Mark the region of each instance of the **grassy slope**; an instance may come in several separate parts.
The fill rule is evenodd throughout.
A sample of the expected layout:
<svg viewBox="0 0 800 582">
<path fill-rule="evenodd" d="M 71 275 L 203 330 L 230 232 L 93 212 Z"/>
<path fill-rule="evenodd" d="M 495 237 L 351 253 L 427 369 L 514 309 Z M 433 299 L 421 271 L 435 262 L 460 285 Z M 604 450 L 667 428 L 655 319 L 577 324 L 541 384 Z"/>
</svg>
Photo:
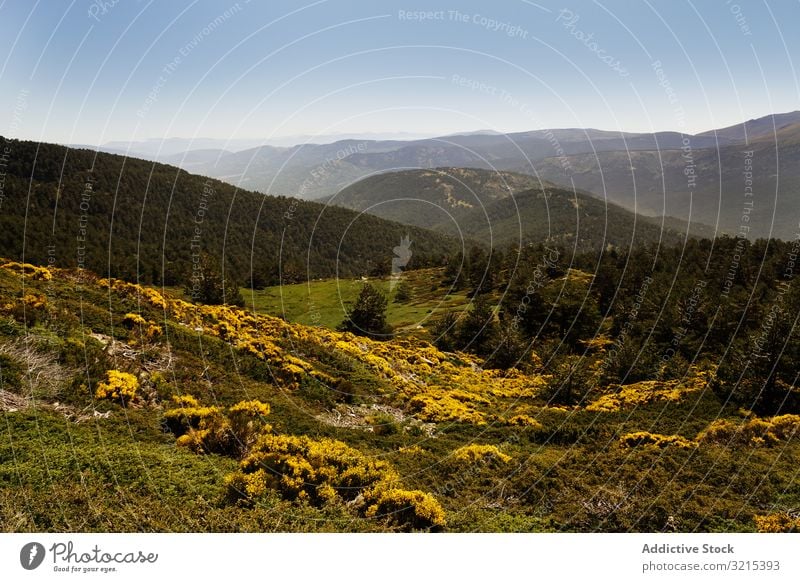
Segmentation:
<svg viewBox="0 0 800 582">
<path fill-rule="evenodd" d="M 319 325 L 332 329 L 342 321 L 346 307 L 354 302 L 363 283 L 359 280 L 347 279 L 326 279 L 299 284 L 269 287 L 263 290 L 241 289 L 247 308 L 269 315 L 283 317 L 289 321 L 309 325 Z M 414 328 L 418 325 L 425 326 L 431 315 L 439 314 L 444 311 L 462 310 L 468 302 L 465 290 L 448 294 L 447 289 L 438 287 L 441 280 L 441 269 L 425 269 L 404 273 L 403 278 L 412 291 L 409 301 L 399 302 L 394 301 L 396 287 L 390 279 L 371 279 L 370 283 L 381 289 L 390 300 L 387 312 L 387 320 L 395 329 Z"/>
<path fill-rule="evenodd" d="M 479 369 L 480 361 L 467 356 L 443 354 L 425 344 L 405 341 L 383 344 L 228 309 L 190 307 L 173 300 L 161 307 L 160 298 L 129 285 L 108 286 L 92 277 L 58 270 L 51 281 L 32 279 L 0 267 L 0 390 L 0 531 L 368 531 L 385 529 L 381 522 L 356 517 L 346 506 L 334 504 L 319 508 L 286 501 L 273 494 L 251 508 L 226 503 L 223 477 L 235 469 L 236 461 L 219 455 L 196 455 L 176 446 L 174 438 L 162 429 L 162 416 L 173 394 L 192 394 L 206 404 L 230 405 L 243 399 L 259 399 L 272 405 L 269 420 L 276 432 L 334 438 L 392 463 L 406 486 L 432 492 L 446 510 L 449 531 L 507 531 L 754 530 L 753 517 L 799 504 L 800 488 L 796 476 L 800 444 L 791 440 L 772 447 L 731 447 L 702 444 L 697 448 L 621 448 L 618 437 L 634 431 L 681 435 L 691 440 L 717 417 L 738 418 L 708 390 L 674 385 L 676 398 L 648 400 L 637 407 L 606 410 L 597 406 L 560 409 L 547 406 L 539 392 L 543 379 L 535 373 L 505 375 Z M 92 398 L 93 388 L 109 368 L 138 374 L 144 398 L 127 408 Z M 511 457 L 510 462 L 466 464 L 454 460 L 453 451 L 471 442 L 494 444 Z M 290 370 L 290 355 L 315 371 L 353 382 L 355 401 L 347 405 L 334 389 Z M 20 370 L 20 346 L 28 345 L 44 358 L 44 374 L 58 381 L 51 384 L 33 383 Z M 150 341 L 120 323 L 128 311 L 161 325 L 163 334 Z M 378 404 L 397 415 L 388 430 L 371 429 L 363 416 Z M 277 349 L 277 355 L 267 359 L 241 346 L 252 338 Z M 539 424 L 525 427 L 506 423 L 515 414 L 527 414 Z M 333 410 L 356 420 L 353 428 L 330 421 Z M 226 321 L 240 326 L 236 334 L 220 336 L 220 325 Z M 45 298 L 46 303 L 22 308 L 22 296 Z M 625 393 L 643 394 L 641 387 L 627 387 Z"/>
</svg>

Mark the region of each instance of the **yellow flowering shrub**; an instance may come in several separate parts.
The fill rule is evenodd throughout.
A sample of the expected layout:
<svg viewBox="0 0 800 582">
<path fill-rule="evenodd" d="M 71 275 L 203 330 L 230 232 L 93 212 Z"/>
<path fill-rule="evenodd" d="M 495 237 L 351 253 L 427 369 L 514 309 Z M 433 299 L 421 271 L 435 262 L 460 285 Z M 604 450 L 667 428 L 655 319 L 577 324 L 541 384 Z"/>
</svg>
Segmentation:
<svg viewBox="0 0 800 582">
<path fill-rule="evenodd" d="M 500 379 L 500 382 L 495 381 L 491 382 L 489 392 L 491 395 L 502 398 L 510 398 L 514 399 L 523 398 L 535 398 L 539 396 L 547 385 L 546 380 L 541 375 L 525 376 L 520 374 L 520 376 L 512 376 Z"/>
<path fill-rule="evenodd" d="M 261 402 L 257 400 L 250 400 L 237 403 L 228 409 L 228 416 L 232 418 L 236 417 L 247 418 L 255 418 L 268 415 L 270 412 L 270 408 L 269 404 Z"/>
<path fill-rule="evenodd" d="M 123 318 L 123 325 L 129 329 L 137 329 L 145 338 L 149 340 L 161 335 L 162 331 L 161 327 L 154 322 L 146 319 L 140 315 L 135 313 L 127 313 Z"/>
<path fill-rule="evenodd" d="M 796 436 L 800 436 L 800 415 L 787 414 L 785 415 L 775 416 L 770 419 L 769 435 L 779 441 L 786 441 Z"/>
<path fill-rule="evenodd" d="M 451 422 L 458 421 L 482 425 L 487 423 L 485 415 L 466 404 L 449 396 L 446 392 L 434 395 L 430 394 L 423 394 L 413 397 L 409 402 L 409 406 L 419 419 L 430 422 Z"/>
<path fill-rule="evenodd" d="M 22 303 L 24 303 L 27 308 L 32 309 L 44 309 L 47 305 L 47 298 L 43 295 L 35 293 L 26 293 L 22 298 Z"/>
<path fill-rule="evenodd" d="M 36 280 L 41 280 L 48 281 L 52 279 L 52 273 L 48 268 L 25 263 L 24 263 L 10 261 L 0 265 L 0 268 L 6 269 L 20 275 L 27 275 Z"/>
<path fill-rule="evenodd" d="M 484 462 L 499 461 L 503 463 L 509 463 L 513 458 L 503 453 L 495 445 L 487 445 L 471 444 L 462 447 L 454 451 L 453 458 L 458 461 L 465 463 Z"/>
<path fill-rule="evenodd" d="M 667 435 L 650 433 L 645 431 L 624 434 L 620 439 L 620 445 L 627 448 L 644 447 L 667 448 L 665 447 L 674 446 L 679 448 L 688 449 L 695 448 L 697 443 L 678 435 Z"/>
<path fill-rule="evenodd" d="M 149 302 L 158 307 L 165 308 L 168 306 L 163 296 L 155 290 L 144 287 L 140 287 L 141 293 Z"/>
<path fill-rule="evenodd" d="M 179 406 L 188 407 L 196 407 L 200 406 L 198 400 L 194 396 L 187 394 L 183 394 L 185 395 L 172 396 L 173 403 Z"/>
<path fill-rule="evenodd" d="M 796 436 L 800 431 L 800 415 L 784 415 L 770 418 L 751 417 L 742 422 L 720 419 L 713 422 L 697 436 L 697 440 L 702 443 L 728 445 L 767 446 L 776 444 Z"/>
<path fill-rule="evenodd" d="M 265 424 L 264 419 L 270 412 L 270 406 L 266 403 L 261 402 L 257 400 L 241 401 L 228 409 L 227 415 L 231 430 L 237 443 L 237 449 L 243 451 L 248 450 L 255 442 L 260 433 L 271 430 L 271 425 Z"/>
<path fill-rule="evenodd" d="M 202 424 L 208 419 L 214 416 L 222 413 L 222 408 L 214 406 L 201 406 L 195 397 L 188 395 L 184 395 L 177 397 L 173 397 L 173 401 L 177 406 L 166 411 L 163 416 L 166 426 L 174 435 L 179 437 L 193 429 L 195 430 L 200 429 Z"/>
<path fill-rule="evenodd" d="M 794 517 L 786 513 L 774 513 L 760 516 L 758 515 L 754 516 L 754 521 L 758 532 L 763 533 L 793 533 L 800 532 L 800 517 Z"/>
<path fill-rule="evenodd" d="M 685 380 L 661 381 L 657 380 L 645 381 L 627 385 L 618 386 L 615 392 L 603 395 L 586 407 L 587 410 L 601 412 L 612 412 L 644 405 L 654 402 L 678 402 L 690 395 L 698 393 L 706 387 L 709 377 L 707 372 L 694 369 L 692 375 Z"/>
<path fill-rule="evenodd" d="M 139 384 L 137 377 L 132 374 L 115 370 L 109 370 L 106 376 L 106 380 L 97 385 L 95 396 L 98 399 L 104 399 L 119 400 L 126 402 L 133 400 L 136 396 L 136 394 Z"/>
<path fill-rule="evenodd" d="M 366 497 L 374 494 L 380 488 L 386 488 L 397 481 L 397 476 L 387 462 L 370 458 L 340 441 L 326 438 L 315 440 L 306 436 L 262 435 L 242 461 L 238 472 L 228 477 L 229 490 L 234 497 L 251 501 L 270 489 L 276 489 L 284 498 L 304 500 L 316 506 L 339 499 L 351 502 L 360 495 Z"/>
<path fill-rule="evenodd" d="M 506 424 L 513 426 L 526 427 L 536 429 L 542 429 L 543 425 L 538 421 L 528 415 L 522 414 L 517 414 L 505 420 Z"/>
<path fill-rule="evenodd" d="M 491 401 L 477 393 L 473 392 L 468 392 L 464 390 L 456 389 L 448 391 L 448 396 L 456 400 L 467 403 L 487 404 L 491 404 Z"/>
<path fill-rule="evenodd" d="M 416 530 L 436 530 L 445 525 L 445 512 L 435 498 L 427 493 L 417 490 L 389 489 L 381 492 L 367 510 L 365 514 L 367 518 L 384 518 L 391 525 L 396 525 L 407 531 Z"/>
<path fill-rule="evenodd" d="M 22 297 L 17 299 L 15 302 L 2 305 L 2 312 L 11 316 L 16 320 L 30 326 L 35 325 L 40 316 L 46 315 L 48 308 L 48 302 L 46 296 L 36 293 L 25 293 Z"/>
<path fill-rule="evenodd" d="M 143 325 L 148 322 L 140 315 L 135 313 L 127 313 L 123 319 L 123 324 L 129 327 L 133 327 L 137 325 Z"/>
<path fill-rule="evenodd" d="M 172 398 L 177 406 L 168 410 L 164 414 L 165 425 L 177 438 L 177 444 L 199 453 L 217 453 L 240 457 L 253 445 L 260 433 L 271 430 L 270 426 L 264 423 L 264 417 L 270 413 L 270 405 L 256 400 L 239 402 L 226 410 L 216 406 L 201 406 L 194 397 L 186 395 Z"/>
<path fill-rule="evenodd" d="M 386 461 L 373 459 L 339 441 L 327 438 L 315 439 L 305 436 L 275 435 L 261 435 L 251 451 L 240 463 L 239 471 L 225 478 L 231 498 L 251 504 L 270 490 L 276 490 L 286 499 L 304 501 L 316 506 L 339 502 L 348 502 L 353 509 L 370 518 L 384 519 L 389 523 L 405 530 L 440 528 L 445 524 L 444 512 L 438 502 L 430 495 L 421 491 L 409 491 L 398 488 L 399 476 Z"/>
</svg>

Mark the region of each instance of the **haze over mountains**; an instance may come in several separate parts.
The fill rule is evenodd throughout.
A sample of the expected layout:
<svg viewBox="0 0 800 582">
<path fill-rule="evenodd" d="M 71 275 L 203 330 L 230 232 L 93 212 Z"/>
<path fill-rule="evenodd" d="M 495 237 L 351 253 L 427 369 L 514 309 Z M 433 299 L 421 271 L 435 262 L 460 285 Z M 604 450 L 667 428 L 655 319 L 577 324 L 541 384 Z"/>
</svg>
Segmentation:
<svg viewBox="0 0 800 582">
<path fill-rule="evenodd" d="M 574 186 L 632 211 L 653 216 L 669 216 L 714 227 L 718 233 L 738 234 L 742 225 L 750 227 L 746 234 L 751 238 L 772 236 L 794 238 L 800 218 L 800 111 L 769 116 L 691 136 L 676 132 L 632 133 L 572 128 L 503 134 L 487 131 L 416 140 L 345 139 L 331 143 L 304 144 L 287 147 L 269 145 L 233 152 L 213 147 L 158 155 L 159 161 L 265 193 L 311 199 L 329 197 L 365 177 L 398 170 L 445 167 L 508 170 L 569 187 Z M 744 203 L 752 201 L 753 205 L 743 223 Z M 376 192 L 376 202 L 384 195 Z"/>
</svg>

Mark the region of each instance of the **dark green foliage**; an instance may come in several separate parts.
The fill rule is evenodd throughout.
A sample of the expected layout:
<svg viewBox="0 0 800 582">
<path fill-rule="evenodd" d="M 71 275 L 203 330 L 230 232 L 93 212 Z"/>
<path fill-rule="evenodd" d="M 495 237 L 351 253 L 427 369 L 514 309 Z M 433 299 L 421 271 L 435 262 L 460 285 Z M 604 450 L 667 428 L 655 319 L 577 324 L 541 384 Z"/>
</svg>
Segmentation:
<svg viewBox="0 0 800 582">
<path fill-rule="evenodd" d="M 713 228 L 672 218 L 664 220 L 638 215 L 603 198 L 541 180 L 539 176 L 530 176 L 511 172 L 473 168 L 443 168 L 424 170 L 408 170 L 379 173 L 353 183 L 331 199 L 331 203 L 367 212 L 406 224 L 428 228 L 480 243 L 495 250 L 505 245 L 549 242 L 582 251 L 601 250 L 609 246 L 623 249 L 648 243 L 677 244 L 684 241 L 686 232 L 714 235 Z M 569 185 L 569 177 L 560 176 L 558 182 Z M 627 179 L 630 183 L 629 166 L 626 166 Z M 602 188 L 588 190 L 604 192 Z"/>
<path fill-rule="evenodd" d="M 449 311 L 435 321 L 430 331 L 430 334 L 434 344 L 438 348 L 443 351 L 452 351 L 456 349 L 457 342 L 456 340 L 458 320 L 458 316 L 455 312 Z"/>
<path fill-rule="evenodd" d="M 430 331 L 433 342 L 440 350 L 447 351 L 459 350 L 474 353 L 486 358 L 486 367 L 505 369 L 513 367 L 526 368 L 525 358 L 529 353 L 530 342 L 517 329 L 515 322 L 506 319 L 499 321 L 488 295 L 482 294 L 475 297 L 470 308 L 459 317 L 455 312 L 447 312 L 435 321 Z"/>
<path fill-rule="evenodd" d="M 487 367 L 506 369 L 514 367 L 521 368 L 525 368 L 525 358 L 529 351 L 530 343 L 510 321 L 504 320 L 501 322 L 496 341 L 491 353 L 487 359 Z"/>
<path fill-rule="evenodd" d="M 357 181 L 344 188 L 332 199 L 331 203 L 361 211 L 369 212 L 387 219 L 427 228 L 450 226 L 475 212 L 481 212 L 485 206 L 514 192 L 520 192 L 541 184 L 535 177 L 511 172 L 500 172 L 475 168 L 436 168 L 390 172 L 381 172 Z"/>
<path fill-rule="evenodd" d="M 244 300 L 239 289 L 239 285 L 229 277 L 225 278 L 217 261 L 213 256 L 204 254 L 193 268 L 188 284 L 185 289 L 185 294 L 195 302 L 210 305 L 231 304 L 229 305 L 244 306 Z"/>
<path fill-rule="evenodd" d="M 371 284 L 367 283 L 363 287 L 353 307 L 349 309 L 345 318 L 339 326 L 339 330 L 370 337 L 374 339 L 390 339 L 392 331 L 386 319 L 386 312 L 388 304 L 388 300 L 385 295 Z"/>
<path fill-rule="evenodd" d="M 409 301 L 412 297 L 412 291 L 411 287 L 408 283 L 404 281 L 400 281 L 395 288 L 394 292 L 394 296 L 393 300 L 397 303 L 404 303 Z"/>
<path fill-rule="evenodd" d="M 479 295 L 474 299 L 471 307 L 462 318 L 456 331 L 456 336 L 460 349 L 482 355 L 490 354 L 497 341 L 499 329 L 491 300 L 484 295 Z"/>
<path fill-rule="evenodd" d="M 459 252 L 458 254 L 450 257 L 446 260 L 443 282 L 443 284 L 450 287 L 454 290 L 464 289 L 467 284 L 467 266 L 466 259 L 463 253 Z"/>
<path fill-rule="evenodd" d="M 382 413 L 378 413 L 368 419 L 370 425 L 371 425 L 373 433 L 380 436 L 385 436 L 394 435 L 401 431 L 401 427 L 395 418 L 388 414 Z"/>
<path fill-rule="evenodd" d="M 230 281 L 255 286 L 278 283 L 279 271 L 285 284 L 320 277 L 367 275 L 391 258 L 391 250 L 402 236 L 409 235 L 417 250 L 406 269 L 441 263 L 441 257 L 455 248 L 454 240 L 417 228 L 412 228 L 342 208 L 245 191 L 220 181 L 191 174 L 171 166 L 87 150 L 0 138 L 0 148 L 10 148 L 4 184 L 5 208 L 0 218 L 0 255 L 18 261 L 24 257 L 27 262 L 64 267 L 82 266 L 103 275 L 146 283 L 189 286 L 194 262 L 203 254 L 215 257 Z"/>
<path fill-rule="evenodd" d="M 572 275 L 548 282 L 528 293 L 526 288 L 524 295 L 511 291 L 506 298 L 506 305 L 509 311 L 518 314 L 520 327 L 532 337 L 558 337 L 572 347 L 577 347 L 580 341 L 593 337 L 597 331 L 600 318 L 599 309 L 596 298 L 591 287 L 591 277 Z"/>
<path fill-rule="evenodd" d="M 357 391 L 354 384 L 349 379 L 340 379 L 338 383 L 335 387 L 335 391 L 338 398 L 339 399 L 348 404 L 352 404 L 355 402 L 357 395 Z"/>
<path fill-rule="evenodd" d="M 25 371 L 19 361 L 6 354 L 0 354 L 0 389 L 15 392 L 19 392 L 22 387 L 22 377 Z"/>
<path fill-rule="evenodd" d="M 469 284 L 472 290 L 473 295 L 477 295 L 490 292 L 494 285 L 494 270 L 489 256 L 483 248 L 474 245 L 470 251 L 467 261 L 467 265 L 469 280 Z"/>
<path fill-rule="evenodd" d="M 548 365 L 548 370 L 551 374 L 548 384 L 548 401 L 558 404 L 571 405 L 584 402 L 590 391 L 594 386 L 590 366 L 590 360 L 579 355 L 569 354 L 555 356 Z"/>
</svg>

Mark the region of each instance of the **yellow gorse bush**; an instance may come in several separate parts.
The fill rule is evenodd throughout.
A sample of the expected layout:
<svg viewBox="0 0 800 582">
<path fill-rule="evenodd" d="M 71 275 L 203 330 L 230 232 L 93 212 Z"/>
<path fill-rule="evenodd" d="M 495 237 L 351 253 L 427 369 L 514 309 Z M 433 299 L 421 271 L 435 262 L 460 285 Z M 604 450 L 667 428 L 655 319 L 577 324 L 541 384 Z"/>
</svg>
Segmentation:
<svg viewBox="0 0 800 582">
<path fill-rule="evenodd" d="M 150 340 L 161 335 L 162 331 L 161 327 L 154 322 L 146 319 L 140 315 L 135 313 L 127 313 L 123 318 L 123 325 L 129 329 L 138 329 L 140 333 L 145 339 Z"/>
<path fill-rule="evenodd" d="M 22 303 L 24 303 L 27 308 L 34 309 L 41 309 L 47 307 L 47 299 L 44 295 L 32 293 L 26 293 L 22 298 Z"/>
<path fill-rule="evenodd" d="M 774 513 L 761 516 L 757 515 L 753 517 L 758 532 L 763 533 L 785 533 L 800 532 L 800 517 L 794 517 L 786 513 Z"/>
<path fill-rule="evenodd" d="M 115 370 L 109 370 L 106 375 L 106 380 L 97 385 L 95 396 L 99 399 L 104 399 L 121 400 L 125 402 L 131 401 L 135 398 L 139 383 L 137 377 L 132 374 Z"/>
<path fill-rule="evenodd" d="M 697 440 L 702 443 L 729 445 L 766 446 L 777 444 L 800 434 L 800 415 L 789 414 L 770 418 L 763 418 L 752 417 L 742 422 L 720 419 L 713 422 L 697 436 Z"/>
<path fill-rule="evenodd" d="M 589 411 L 612 412 L 656 402 L 678 402 L 689 396 L 700 392 L 707 386 L 711 373 L 694 368 L 688 378 L 683 380 L 660 381 L 654 380 L 619 386 L 615 392 L 603 395 L 586 407 Z"/>
<path fill-rule="evenodd" d="M 52 279 L 52 273 L 48 268 L 24 263 L 10 261 L 0 265 L 0 268 L 6 269 L 20 275 L 26 276 L 30 276 L 32 279 L 48 281 Z"/>
<path fill-rule="evenodd" d="M 245 458 L 241 461 L 239 471 L 228 476 L 226 480 L 231 497 L 253 504 L 270 490 L 276 490 L 286 499 L 304 501 L 316 506 L 340 502 L 349 502 L 351 506 L 368 517 L 383 518 L 403 529 L 418 529 L 438 527 L 444 524 L 444 511 L 433 497 L 421 491 L 407 491 L 399 488 L 399 477 L 389 463 L 369 457 L 340 441 L 326 438 L 315 439 L 305 436 L 275 435 L 261 435 Z"/>
<path fill-rule="evenodd" d="M 464 422 L 480 425 L 487 424 L 486 415 L 476 410 L 467 404 L 452 397 L 444 391 L 436 393 L 428 393 L 415 396 L 408 403 L 411 410 L 420 420 L 432 422 Z"/>
<path fill-rule="evenodd" d="M 470 444 L 462 447 L 454 451 L 453 458 L 460 462 L 467 463 L 482 462 L 499 461 L 503 463 L 509 463 L 513 458 L 501 452 L 498 447 L 491 445 Z"/>
<path fill-rule="evenodd" d="M 48 301 L 46 296 L 38 293 L 29 293 L 29 291 L 12 303 L 5 303 L 0 307 L 0 311 L 10 315 L 19 321 L 24 322 L 31 325 L 35 324 L 39 316 L 45 314 L 48 310 Z"/>
<path fill-rule="evenodd" d="M 232 406 L 226 410 L 216 406 L 203 406 L 192 396 L 185 395 L 178 397 L 173 397 L 173 401 L 177 406 L 164 412 L 164 423 L 177 438 L 177 444 L 199 453 L 217 453 L 235 456 L 240 456 L 251 447 L 260 433 L 271 430 L 270 426 L 263 421 L 270 412 L 269 404 L 254 400 L 241 402 Z"/>
<path fill-rule="evenodd" d="M 544 427 L 540 422 L 528 415 L 522 414 L 512 416 L 505 421 L 507 425 L 514 426 L 526 427 L 534 429 L 541 429 Z"/>
<path fill-rule="evenodd" d="M 371 518 L 383 518 L 391 525 L 396 525 L 405 530 L 427 530 L 440 528 L 446 524 L 445 512 L 433 496 L 420 490 L 389 489 L 381 492 L 366 511 L 365 516 Z"/>
<path fill-rule="evenodd" d="M 373 459 L 339 441 L 325 438 L 317 440 L 305 436 L 263 435 L 257 441 L 249 453 L 241 462 L 239 472 L 229 477 L 228 483 L 233 494 L 253 499 L 254 478 L 259 483 L 255 490 L 263 493 L 269 489 L 278 490 L 285 498 L 303 500 L 319 505 L 339 499 L 350 501 L 361 495 L 368 495 L 380 487 L 388 487 L 397 482 L 398 477 L 387 462 Z"/>
<path fill-rule="evenodd" d="M 624 435 L 620 439 L 620 445 L 627 448 L 644 447 L 665 448 L 671 446 L 686 449 L 697 448 L 697 443 L 679 435 L 667 435 L 650 433 L 645 431 L 641 431 Z"/>
</svg>

